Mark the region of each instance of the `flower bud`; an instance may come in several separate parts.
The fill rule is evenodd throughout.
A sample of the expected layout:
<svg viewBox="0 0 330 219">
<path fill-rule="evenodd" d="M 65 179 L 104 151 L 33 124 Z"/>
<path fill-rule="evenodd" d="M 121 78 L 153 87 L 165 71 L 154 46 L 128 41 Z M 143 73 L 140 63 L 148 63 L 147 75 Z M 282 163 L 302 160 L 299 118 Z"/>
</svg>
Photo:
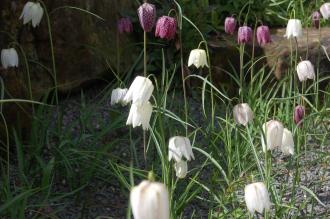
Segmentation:
<svg viewBox="0 0 330 219">
<path fill-rule="evenodd" d="M 246 103 L 242 103 L 234 106 L 233 111 L 234 119 L 237 124 L 241 124 L 245 126 L 247 126 L 248 122 L 252 121 L 254 117 L 253 111 L 251 110 L 250 106 Z"/>
<path fill-rule="evenodd" d="M 321 4 L 320 11 L 324 19 L 328 19 L 330 16 L 330 3 L 324 3 L 322 6 Z"/>
<path fill-rule="evenodd" d="M 135 219 L 170 219 L 169 206 L 169 197 L 167 189 L 165 185 L 161 183 L 144 180 L 138 185 L 132 188 L 130 195 L 130 201 L 134 218 Z"/>
<path fill-rule="evenodd" d="M 288 38 L 287 39 L 293 38 L 294 37 L 298 37 L 296 38 L 302 37 L 303 33 L 301 21 L 298 19 L 290 19 L 288 22 L 286 30 L 286 34 L 283 36 Z"/>
<path fill-rule="evenodd" d="M 174 38 L 176 33 L 177 24 L 175 19 L 171 17 L 167 16 L 163 16 L 159 18 L 156 24 L 155 36 L 164 39 L 170 40 Z"/>
<path fill-rule="evenodd" d="M 191 159 L 191 158 L 195 159 L 194 156 L 192 149 L 192 147 L 190 141 L 187 137 L 177 136 L 170 138 L 169 143 L 169 162 L 173 157 L 175 161 L 178 162 L 182 160 L 182 157 L 185 157 L 189 162 Z"/>
<path fill-rule="evenodd" d="M 18 55 L 15 49 L 13 48 L 9 48 L 11 49 L 2 49 L 1 52 L 1 62 L 4 69 L 7 69 L 9 67 L 18 67 Z"/>
<path fill-rule="evenodd" d="M 292 132 L 290 131 L 286 128 L 283 129 L 283 134 L 282 141 L 281 150 L 284 154 L 289 155 L 289 154 L 293 155 L 294 153 L 294 142 Z"/>
<path fill-rule="evenodd" d="M 295 124 L 300 125 L 298 126 L 302 125 L 301 120 L 304 118 L 305 114 L 305 108 L 303 106 L 299 105 L 297 105 L 294 110 L 294 116 L 293 116 Z"/>
<path fill-rule="evenodd" d="M 250 213 L 252 214 L 256 211 L 262 214 L 264 210 L 269 210 L 270 208 L 271 203 L 269 198 L 269 194 L 267 189 L 264 183 L 260 182 L 255 182 L 257 183 L 253 183 L 246 186 L 245 187 L 244 192 L 245 190 L 245 202 Z"/>
<path fill-rule="evenodd" d="M 188 64 L 188 66 L 195 65 L 196 68 L 202 67 L 206 66 L 209 67 L 207 61 L 206 53 L 205 50 L 201 49 L 193 49 L 195 50 L 191 50 L 189 57 Z"/>
<path fill-rule="evenodd" d="M 296 69 L 298 77 L 301 82 L 306 81 L 308 79 L 312 79 L 312 81 L 315 77 L 315 74 L 314 67 L 310 61 L 306 60 L 299 62 Z"/>
<path fill-rule="evenodd" d="M 261 138 L 262 143 L 263 151 L 266 152 L 266 150 L 271 150 L 282 145 L 283 131 L 284 128 L 281 122 L 275 120 L 271 120 L 265 123 L 264 123 L 262 127 L 264 135 L 262 133 Z M 266 139 L 265 141 L 264 137 L 265 135 Z"/>
<path fill-rule="evenodd" d="M 224 24 L 225 30 L 225 32 L 232 35 L 234 32 L 236 28 L 236 21 L 234 17 L 227 17 L 225 20 L 225 26 Z"/>
<path fill-rule="evenodd" d="M 118 31 L 120 34 L 125 33 L 131 33 L 133 30 L 133 26 L 130 18 L 126 17 L 124 18 L 122 18 L 118 20 L 117 25 Z"/>
<path fill-rule="evenodd" d="M 145 32 L 150 32 L 152 29 L 155 23 L 156 15 L 156 9 L 155 5 L 147 3 L 143 3 L 138 9 L 137 11 L 139 19 L 141 26 Z"/>
<path fill-rule="evenodd" d="M 268 26 L 266 26 L 262 25 L 257 28 L 256 37 L 257 35 L 257 41 L 260 46 L 261 44 L 261 46 L 272 42 L 271 37 L 270 31 Z"/>
<path fill-rule="evenodd" d="M 316 12 L 313 12 L 312 17 L 312 26 L 316 28 L 319 28 L 320 24 L 320 19 L 321 15 L 318 11 L 314 11 Z"/>
<path fill-rule="evenodd" d="M 239 44 L 247 43 L 252 41 L 252 29 L 250 27 L 246 26 L 241 26 L 243 27 L 239 27 L 238 32 L 238 37 L 237 39 Z"/>
<path fill-rule="evenodd" d="M 179 161 L 175 163 L 174 166 L 176 172 L 176 176 L 179 178 L 184 178 L 186 177 L 188 168 L 187 163 L 186 161 Z"/>
</svg>

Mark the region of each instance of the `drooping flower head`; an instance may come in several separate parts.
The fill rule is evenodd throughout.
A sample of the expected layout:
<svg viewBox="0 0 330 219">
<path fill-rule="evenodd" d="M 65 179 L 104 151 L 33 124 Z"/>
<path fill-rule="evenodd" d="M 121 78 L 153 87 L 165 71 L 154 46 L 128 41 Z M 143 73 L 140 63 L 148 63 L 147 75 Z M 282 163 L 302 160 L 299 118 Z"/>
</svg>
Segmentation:
<svg viewBox="0 0 330 219">
<path fill-rule="evenodd" d="M 316 28 L 319 28 L 320 24 L 320 20 L 321 14 L 320 15 L 319 11 L 315 11 L 314 13 L 313 11 L 312 18 L 312 26 Z"/>
<path fill-rule="evenodd" d="M 150 126 L 149 124 L 152 112 L 152 106 L 150 102 L 148 101 L 144 103 L 138 105 L 133 103 L 131 106 L 128 118 L 126 124 L 127 125 L 132 125 L 133 127 L 134 128 L 142 125 L 143 130 L 148 130 Z"/>
<path fill-rule="evenodd" d="M 188 168 L 187 161 L 180 160 L 182 161 L 175 162 L 174 167 L 176 172 L 176 176 L 179 178 L 185 178 L 187 174 Z"/>
<path fill-rule="evenodd" d="M 124 33 L 131 33 L 133 30 L 133 26 L 130 18 L 128 17 L 123 17 L 125 18 L 120 18 L 117 23 L 118 32 L 121 34 Z"/>
<path fill-rule="evenodd" d="M 321 5 L 320 10 L 321 13 L 324 19 L 329 19 L 330 15 L 330 3 L 325 3 Z"/>
<path fill-rule="evenodd" d="M 297 105 L 294 110 L 294 114 L 293 117 L 295 124 L 300 125 L 302 125 L 301 120 L 304 118 L 305 114 L 305 107 L 301 105 Z"/>
<path fill-rule="evenodd" d="M 256 37 L 257 35 L 257 41 L 259 45 L 264 45 L 272 42 L 271 37 L 270 31 L 268 26 L 262 25 L 257 28 Z"/>
<path fill-rule="evenodd" d="M 245 186 L 245 202 L 248 209 L 251 214 L 254 214 L 255 211 L 260 212 L 258 213 L 262 214 L 264 210 L 269 210 L 270 208 L 271 203 L 269 198 L 269 194 L 267 189 L 264 183 L 260 182 L 256 182 Z"/>
<path fill-rule="evenodd" d="M 250 27 L 246 26 L 241 26 L 243 27 L 239 27 L 238 32 L 238 36 L 237 40 L 239 44 L 241 44 L 248 43 L 252 41 L 252 29 Z"/>
<path fill-rule="evenodd" d="M 290 19 L 288 22 L 286 30 L 286 34 L 283 36 L 288 38 L 286 39 L 294 38 L 294 37 L 298 38 L 303 36 L 303 33 L 301 21 L 298 19 Z"/>
<path fill-rule="evenodd" d="M 128 103 L 124 101 L 124 98 L 127 92 L 127 89 L 125 89 L 117 88 L 113 90 L 111 96 L 111 105 L 119 104 L 119 103 L 123 106 L 127 104 Z"/>
<path fill-rule="evenodd" d="M 141 26 L 145 32 L 150 32 L 152 29 L 155 23 L 156 15 L 156 9 L 155 5 L 147 3 L 143 3 L 138 9 L 137 11 L 139 19 Z"/>
<path fill-rule="evenodd" d="M 306 79 L 310 79 L 314 80 L 315 76 L 314 66 L 312 64 L 309 60 L 305 60 L 300 62 L 299 62 L 296 69 L 298 77 L 301 82 L 308 80 Z"/>
<path fill-rule="evenodd" d="M 283 131 L 283 135 L 281 149 L 282 152 L 287 155 L 291 154 L 292 156 L 294 153 L 294 142 L 292 132 L 290 131 L 286 128 L 284 128 Z"/>
<path fill-rule="evenodd" d="M 169 143 L 169 162 L 173 157 L 175 161 L 178 162 L 182 160 L 182 157 L 185 157 L 189 162 L 191 159 L 191 158 L 195 159 L 194 156 L 192 149 L 192 147 L 190 141 L 187 137 L 177 136 L 170 138 Z"/>
<path fill-rule="evenodd" d="M 135 104 L 140 105 L 148 101 L 150 98 L 154 89 L 154 87 L 150 79 L 145 77 L 139 76 L 137 76 L 134 80 L 126 94 L 123 101 L 128 102 L 132 101 Z"/>
<path fill-rule="evenodd" d="M 225 26 L 224 24 L 225 30 L 225 32 L 232 35 L 235 31 L 236 27 L 236 19 L 233 17 L 227 17 L 225 20 Z"/>
<path fill-rule="evenodd" d="M 175 19 L 175 18 L 167 16 L 163 16 L 159 18 L 156 24 L 155 36 L 160 38 L 169 40 L 174 39 L 176 33 L 177 23 Z"/>
<path fill-rule="evenodd" d="M 161 183 L 144 180 L 138 185 L 132 188 L 130 195 L 130 201 L 134 218 L 135 219 L 170 219 L 169 206 L 169 197 L 167 189 L 165 185 Z"/>
<path fill-rule="evenodd" d="M 241 124 L 245 126 L 247 126 L 248 123 L 253 120 L 254 116 L 253 112 L 250 107 L 247 103 L 242 103 L 234 106 L 233 111 L 234 119 L 237 124 Z"/>
<path fill-rule="evenodd" d="M 284 128 L 281 122 L 275 120 L 271 120 L 263 124 L 262 128 L 265 135 L 266 139 L 264 137 L 262 133 L 261 136 L 261 140 L 264 153 L 265 152 L 268 150 L 272 150 L 277 147 L 279 147 L 282 145 L 283 131 Z"/>
<path fill-rule="evenodd" d="M 31 21 L 32 21 L 32 26 L 34 27 L 38 26 L 42 18 L 44 12 L 39 2 L 27 2 L 24 7 L 21 15 L 20 18 L 21 20 L 23 17 L 23 24 L 25 24 Z"/>
<path fill-rule="evenodd" d="M 192 65 L 193 65 L 197 68 L 207 66 L 205 67 L 209 67 L 207 61 L 207 59 L 205 50 L 201 49 L 193 49 L 195 50 L 191 50 L 188 61 L 188 67 Z"/>
<path fill-rule="evenodd" d="M 1 52 L 1 62 L 4 69 L 7 69 L 9 67 L 18 67 L 18 55 L 15 49 L 13 48 L 9 48 L 11 49 L 2 49 Z"/>
</svg>

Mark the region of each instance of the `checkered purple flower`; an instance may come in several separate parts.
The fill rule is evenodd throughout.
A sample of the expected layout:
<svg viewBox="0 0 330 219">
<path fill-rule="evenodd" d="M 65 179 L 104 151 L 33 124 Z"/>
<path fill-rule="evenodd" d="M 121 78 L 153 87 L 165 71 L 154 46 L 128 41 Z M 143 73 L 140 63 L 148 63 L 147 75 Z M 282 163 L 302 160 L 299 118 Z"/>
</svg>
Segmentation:
<svg viewBox="0 0 330 219">
<path fill-rule="evenodd" d="M 177 23 L 175 19 L 171 17 L 167 16 L 163 16 L 159 18 L 156 24 L 156 27 L 155 36 L 160 38 L 169 40 L 174 39 L 176 33 Z"/>
<path fill-rule="evenodd" d="M 320 12 L 316 11 L 314 13 L 313 11 L 312 18 L 312 26 L 316 28 L 319 28 L 321 15 Z"/>
<path fill-rule="evenodd" d="M 239 27 L 238 32 L 238 37 L 237 39 L 239 44 L 247 43 L 252 41 L 252 29 L 250 27 L 246 26 L 241 26 L 243 27 Z"/>
<path fill-rule="evenodd" d="M 257 35 L 257 41 L 259 45 L 264 45 L 272 42 L 271 37 L 270 31 L 268 26 L 266 26 L 262 25 L 257 28 L 256 37 Z"/>
<path fill-rule="evenodd" d="M 298 105 L 297 105 L 294 110 L 294 116 L 293 116 L 295 124 L 298 124 L 296 125 L 300 126 L 302 125 L 301 121 L 305 115 L 305 110 L 304 106 Z"/>
<path fill-rule="evenodd" d="M 123 17 L 125 18 L 120 18 L 117 23 L 118 32 L 121 34 L 124 33 L 131 33 L 133 30 L 133 26 L 130 18 L 128 17 Z"/>
<path fill-rule="evenodd" d="M 141 26 L 145 32 L 150 32 L 152 29 L 155 23 L 156 15 L 156 9 L 155 5 L 147 3 L 144 3 L 139 7 L 137 11 L 139 19 Z"/>
<path fill-rule="evenodd" d="M 236 28 L 236 21 L 234 17 L 227 17 L 225 20 L 225 32 L 232 35 L 234 32 Z"/>
</svg>

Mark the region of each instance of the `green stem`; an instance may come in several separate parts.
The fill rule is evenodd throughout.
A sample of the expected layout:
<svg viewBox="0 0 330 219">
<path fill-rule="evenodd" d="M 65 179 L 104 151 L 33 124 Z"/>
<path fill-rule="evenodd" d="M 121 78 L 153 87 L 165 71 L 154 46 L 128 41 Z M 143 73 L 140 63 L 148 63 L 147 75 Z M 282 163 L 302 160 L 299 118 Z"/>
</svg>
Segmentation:
<svg viewBox="0 0 330 219">
<path fill-rule="evenodd" d="M 25 65 L 26 67 L 27 74 L 28 80 L 28 88 L 29 92 L 30 100 L 33 100 L 33 96 L 32 89 L 31 80 L 29 66 L 27 58 L 25 53 L 23 49 L 20 45 L 21 44 L 19 44 L 15 42 L 15 43 L 19 48 L 23 56 Z M 34 115 L 34 105 L 32 105 L 32 110 Z"/>
<path fill-rule="evenodd" d="M 144 77 L 147 77 L 147 33 L 148 32 L 144 31 Z M 147 164 L 146 153 L 146 132 L 144 129 L 143 134 L 143 140 L 144 154 L 145 164 Z"/>
<path fill-rule="evenodd" d="M 50 45 L 52 58 L 53 78 L 54 77 L 55 95 L 55 101 L 57 105 L 59 101 L 58 98 L 58 87 L 57 78 L 56 63 L 54 49 L 53 41 L 52 37 L 52 33 L 50 20 L 48 12 L 46 6 L 43 1 L 40 1 L 44 9 L 47 20 L 48 29 Z"/>
<path fill-rule="evenodd" d="M 147 33 L 148 32 L 144 31 L 144 77 L 148 76 L 147 75 Z"/>
<path fill-rule="evenodd" d="M 242 104 L 244 100 L 243 94 L 244 96 L 244 56 L 245 48 L 245 44 L 241 44 L 240 47 L 240 96 Z"/>
</svg>

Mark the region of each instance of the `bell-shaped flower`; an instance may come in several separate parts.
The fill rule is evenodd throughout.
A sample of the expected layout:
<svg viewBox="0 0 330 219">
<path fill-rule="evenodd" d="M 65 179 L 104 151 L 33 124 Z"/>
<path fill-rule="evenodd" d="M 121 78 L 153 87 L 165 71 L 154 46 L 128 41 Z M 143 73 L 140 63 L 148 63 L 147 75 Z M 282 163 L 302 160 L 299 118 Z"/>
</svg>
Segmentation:
<svg viewBox="0 0 330 219">
<path fill-rule="evenodd" d="M 299 62 L 296 69 L 298 77 L 301 82 L 306 81 L 308 79 L 312 79 L 312 81 L 315 77 L 315 74 L 314 67 L 310 61 L 306 60 Z"/>
<path fill-rule="evenodd" d="M 245 186 L 245 202 L 248 209 L 251 214 L 254 214 L 255 212 L 256 211 L 262 214 L 264 210 L 269 210 L 271 205 L 271 204 L 268 191 L 264 183 L 262 182 L 257 182 Z"/>
<path fill-rule="evenodd" d="M 167 189 L 165 185 L 161 183 L 144 180 L 138 185 L 132 188 L 130 195 L 130 201 L 134 218 L 135 219 L 170 219 L 169 204 L 169 197 Z"/>
<path fill-rule="evenodd" d="M 320 24 L 320 21 L 321 15 L 318 11 L 314 11 L 316 12 L 313 12 L 312 17 L 312 26 L 316 28 L 319 28 Z"/>
<path fill-rule="evenodd" d="M 320 10 L 321 13 L 324 19 L 329 19 L 330 15 L 330 3 L 325 3 L 321 5 Z"/>
<path fill-rule="evenodd" d="M 282 143 L 283 134 L 283 130 L 284 128 L 281 122 L 275 120 L 271 120 L 263 124 L 262 128 L 263 130 L 263 132 L 261 136 L 261 140 L 264 153 L 267 150 L 271 150 L 277 147 L 280 147 Z M 264 138 L 264 134 L 266 138 L 265 140 Z"/>
<path fill-rule="evenodd" d="M 263 25 L 258 27 L 256 32 L 257 40 L 258 44 L 260 45 L 264 45 L 272 42 L 271 37 L 270 31 L 268 26 Z"/>
<path fill-rule="evenodd" d="M 176 172 L 176 176 L 179 178 L 184 178 L 186 177 L 188 168 L 187 161 L 180 160 L 182 161 L 175 162 L 174 167 Z"/>
<path fill-rule="evenodd" d="M 1 61 L 3 68 L 7 69 L 9 67 L 18 67 L 18 55 L 15 49 L 13 48 L 9 48 L 11 49 L 2 49 L 1 52 Z"/>
<path fill-rule="evenodd" d="M 169 40 L 174 39 L 176 32 L 177 24 L 176 19 L 168 16 L 163 16 L 159 18 L 156 24 L 155 36 L 160 38 Z"/>
<path fill-rule="evenodd" d="M 20 18 L 21 20 L 23 17 L 23 24 L 25 24 L 31 21 L 32 21 L 32 26 L 34 27 L 38 26 L 42 18 L 44 12 L 39 2 L 27 2 L 24 7 L 21 15 Z"/>
<path fill-rule="evenodd" d="M 291 131 L 290 131 L 286 128 L 283 129 L 283 134 L 282 141 L 281 150 L 284 154 L 289 155 L 289 154 L 293 155 L 294 153 L 294 141 L 293 136 Z"/>
<path fill-rule="evenodd" d="M 130 18 L 128 17 L 123 17 L 125 18 L 120 18 L 117 23 L 117 27 L 118 31 L 120 34 L 125 33 L 131 33 L 133 30 L 133 26 Z"/>
<path fill-rule="evenodd" d="M 234 119 L 237 124 L 241 124 L 245 126 L 247 126 L 248 123 L 253 120 L 254 116 L 254 114 L 250 107 L 247 103 L 242 103 L 234 106 L 233 111 Z"/>
<path fill-rule="evenodd" d="M 182 157 L 185 157 L 189 162 L 191 159 L 195 159 L 194 156 L 192 149 L 192 147 L 190 141 L 187 137 L 177 136 L 170 138 L 169 143 L 169 162 L 172 158 L 177 162 L 178 162 L 182 160 Z"/>
<path fill-rule="evenodd" d="M 150 126 L 149 124 L 152 112 L 152 106 L 150 102 L 148 101 L 144 103 L 139 105 L 133 103 L 131 106 L 128 118 L 126 124 L 127 125 L 132 125 L 133 127 L 134 128 L 142 125 L 143 130 L 148 130 Z"/>
<path fill-rule="evenodd" d="M 111 94 L 111 105 L 119 104 L 119 103 L 123 106 L 124 106 L 128 103 L 124 101 L 124 98 L 127 92 L 127 89 L 125 89 L 117 88 L 113 90 Z"/>
<path fill-rule="evenodd" d="M 225 32 L 232 35 L 235 31 L 236 27 L 236 19 L 233 17 L 227 17 L 225 20 L 225 26 L 224 24 Z"/>
<path fill-rule="evenodd" d="M 299 126 L 303 124 L 301 122 L 305 115 L 305 107 L 300 105 L 297 105 L 294 110 L 294 114 L 293 117 L 295 124 L 299 125 Z"/>
<path fill-rule="evenodd" d="M 143 3 L 138 9 L 137 11 L 139 19 L 141 26 L 145 32 L 150 32 L 152 29 L 155 23 L 156 17 L 156 9 L 155 5 L 147 3 Z"/>
<path fill-rule="evenodd" d="M 188 61 L 188 66 L 194 65 L 197 68 L 207 66 L 205 67 L 209 67 L 207 62 L 207 58 L 205 50 L 201 49 L 193 49 L 195 50 L 191 50 Z"/>
<path fill-rule="evenodd" d="M 286 30 L 286 34 L 283 36 L 288 38 L 286 39 L 294 38 L 294 37 L 298 38 L 303 36 L 303 31 L 301 21 L 298 19 L 289 19 Z"/>
<path fill-rule="evenodd" d="M 238 36 L 237 40 L 239 44 L 243 44 L 248 43 L 252 41 L 252 29 L 250 27 L 246 26 L 241 26 L 243 27 L 239 27 L 238 32 Z"/>
<path fill-rule="evenodd" d="M 134 104 L 140 105 L 148 101 L 150 98 L 154 89 L 154 87 L 150 79 L 145 77 L 139 76 L 137 76 L 134 80 L 126 94 L 123 101 L 128 103 L 128 102 L 132 101 L 133 105 Z"/>
</svg>

